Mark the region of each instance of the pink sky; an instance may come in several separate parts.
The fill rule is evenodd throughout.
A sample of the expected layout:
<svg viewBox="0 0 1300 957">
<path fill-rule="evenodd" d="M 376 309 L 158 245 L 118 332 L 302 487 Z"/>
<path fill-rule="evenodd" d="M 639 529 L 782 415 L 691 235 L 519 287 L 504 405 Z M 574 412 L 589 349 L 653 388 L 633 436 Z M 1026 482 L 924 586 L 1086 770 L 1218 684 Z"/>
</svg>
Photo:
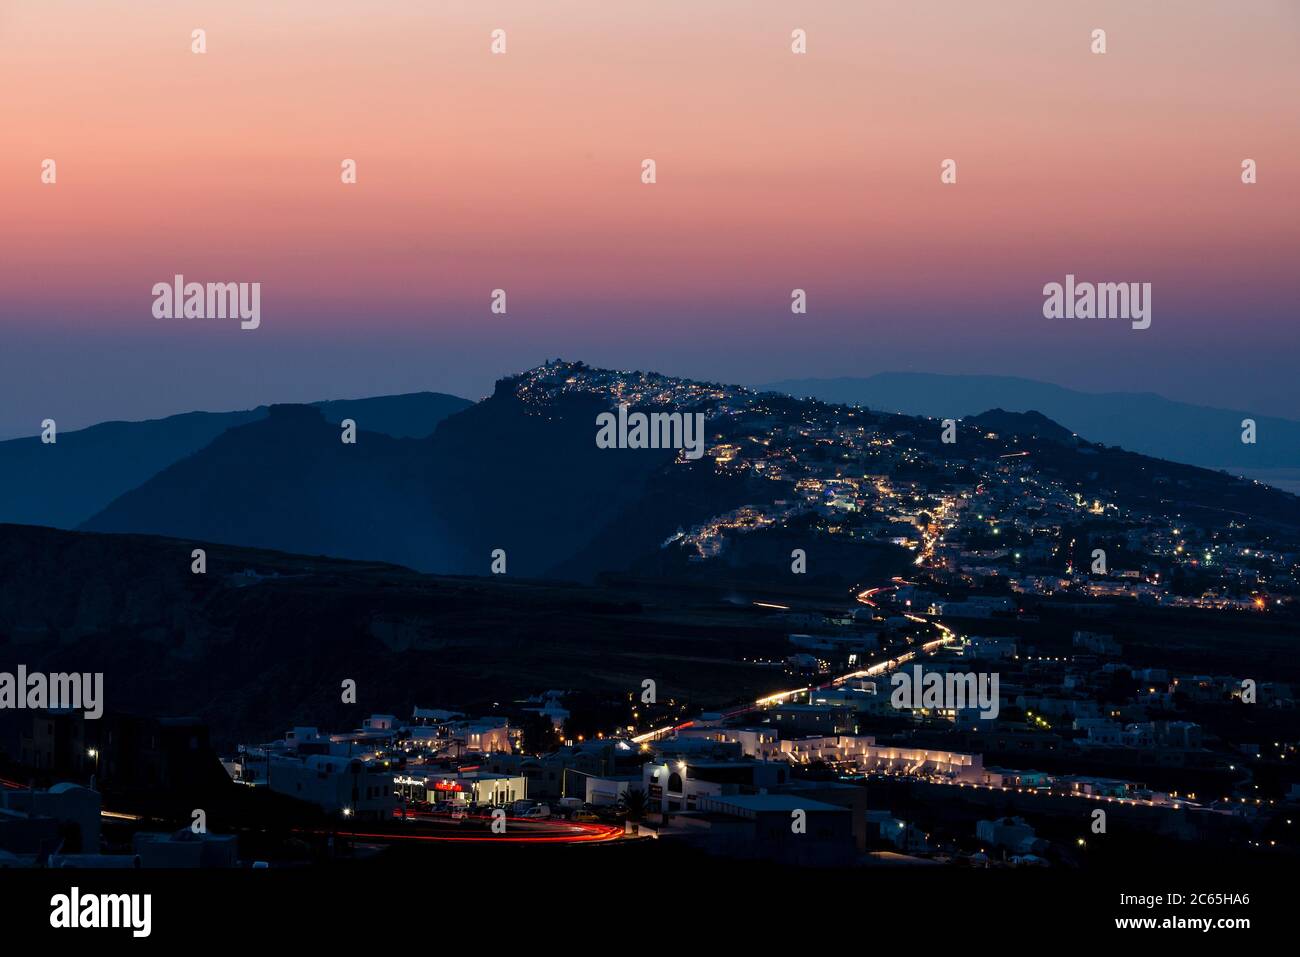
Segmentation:
<svg viewBox="0 0 1300 957">
<path fill-rule="evenodd" d="M 214 332 L 183 339 L 151 317 L 149 287 L 179 272 L 193 279 L 262 281 L 266 341 L 343 354 L 363 327 L 368 341 L 455 350 L 464 381 L 422 385 L 459 391 L 550 354 L 736 380 L 875 372 L 896 367 L 1017 374 L 1089 386 L 1060 356 L 1070 351 L 1108 368 L 1095 387 L 1142 387 L 1174 393 L 1184 366 L 1201 375 L 1222 360 L 1294 347 L 1300 127 L 1300 5 L 1282 2 L 1135 4 L 776 2 L 189 2 L 44 0 L 0 7 L 0 209 L 0 321 L 21 345 L 60 330 L 69 349 L 79 333 L 176 344 L 180 356 Z M 1118 327 L 1053 326 L 1041 317 L 1041 286 L 1064 276 L 1154 283 L 1155 322 L 1141 339 Z M 216 401 L 229 347 L 195 369 L 196 400 Z M 792 287 L 807 288 L 813 310 L 796 329 L 787 307 Z M 502 286 L 511 298 L 507 320 L 488 315 L 488 292 Z M 376 382 L 377 366 L 337 384 L 342 393 Z M 1259 162 L 1259 184 L 1243 187 L 1238 174 L 1243 157 Z M 957 160 L 958 185 L 940 185 L 939 163 Z M 358 161 L 359 184 L 339 183 L 342 159 Z M 490 30 L 507 30 L 508 54 L 489 53 Z M 790 30 L 808 31 L 808 55 L 790 53 Z M 1107 30 L 1108 54 L 1089 53 L 1092 28 Z M 1240 382 L 1281 402 L 1290 386 Z M 58 185 L 40 184 L 40 162 L 58 161 Z M 639 183 L 640 161 L 658 162 L 658 184 Z M 190 53 L 190 30 L 206 29 L 208 53 Z M 315 384 L 335 360 L 303 373 Z"/>
</svg>

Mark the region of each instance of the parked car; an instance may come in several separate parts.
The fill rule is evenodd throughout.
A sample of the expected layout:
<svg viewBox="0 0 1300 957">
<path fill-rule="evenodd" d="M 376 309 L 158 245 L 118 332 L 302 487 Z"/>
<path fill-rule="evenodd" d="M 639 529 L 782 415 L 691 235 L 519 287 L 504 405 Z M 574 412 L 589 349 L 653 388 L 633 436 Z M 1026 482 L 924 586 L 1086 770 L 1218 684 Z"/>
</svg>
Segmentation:
<svg viewBox="0 0 1300 957">
<path fill-rule="evenodd" d="M 583 809 L 584 803 L 582 799 L 574 797 L 563 797 L 558 800 L 558 813 L 563 815 L 570 816 L 577 811 Z"/>
</svg>

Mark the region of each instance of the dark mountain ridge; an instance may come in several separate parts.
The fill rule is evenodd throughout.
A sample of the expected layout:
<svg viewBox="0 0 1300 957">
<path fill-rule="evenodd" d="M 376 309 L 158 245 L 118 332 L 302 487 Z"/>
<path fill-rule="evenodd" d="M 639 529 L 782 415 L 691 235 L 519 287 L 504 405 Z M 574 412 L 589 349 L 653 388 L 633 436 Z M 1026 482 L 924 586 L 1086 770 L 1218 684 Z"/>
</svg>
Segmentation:
<svg viewBox="0 0 1300 957">
<path fill-rule="evenodd" d="M 137 535 L 108 535 L 0 524 L 0 671 L 103 672 L 105 710 L 158 716 L 193 715 L 211 725 L 217 747 L 270 739 L 296 724 L 349 729 L 373 712 L 409 714 L 413 706 L 464 706 L 514 700 L 550 687 L 569 688 L 580 678 L 588 689 L 619 694 L 639 688 L 643 676 L 656 675 L 662 694 L 696 696 L 703 705 L 720 704 L 736 693 L 761 693 L 780 677 L 741 659 L 761 647 L 777 652 L 786 640 L 779 626 L 756 629 L 752 610 L 719 608 L 716 599 L 700 595 L 700 620 L 683 624 L 684 602 L 668 602 L 662 611 L 646 610 L 635 592 L 501 577 L 469 578 L 433 577 L 388 564 L 355 562 Z M 13 746 L 29 711 L 0 710 L 0 750 Z M 190 551 L 195 544 L 207 549 L 207 574 L 192 574 Z M 344 705 L 339 689 L 345 677 L 357 682 L 358 702 Z"/>
<path fill-rule="evenodd" d="M 70 528 L 87 521 L 124 493 L 138 487 L 165 468 L 203 449 L 226 430 L 266 418 L 268 406 L 248 410 L 216 413 L 194 412 L 138 422 L 113 421 L 59 433 L 55 443 L 46 445 L 37 436 L 0 441 L 0 521 Z M 466 399 L 440 393 L 426 392 L 358 399 L 317 402 L 327 422 L 336 424 L 351 417 L 365 430 L 397 437 L 424 437 L 431 433 L 442 419 L 471 405 Z"/>
<path fill-rule="evenodd" d="M 1206 407 L 1168 399 L 1153 393 L 1088 393 L 1029 379 L 1007 376 L 953 375 L 913 372 L 887 372 L 865 377 L 790 379 L 761 387 L 789 394 L 907 414 L 940 417 L 968 417 L 996 407 L 1017 413 L 1036 410 L 1072 431 L 1096 441 L 1162 459 L 1254 475 L 1257 470 L 1300 469 L 1300 422 L 1252 411 Z M 1242 420 L 1247 417 L 1257 422 L 1258 440 L 1254 445 L 1241 442 Z"/>
<path fill-rule="evenodd" d="M 1012 436 L 1026 436 L 1040 438 L 1067 444 L 1075 444 L 1078 438 L 1070 431 L 1037 411 L 1032 410 L 1022 413 L 1010 412 L 997 407 L 967 420 L 983 429 Z"/>
<path fill-rule="evenodd" d="M 1265 486 L 1199 468 L 1153 459 L 1079 439 L 1041 414 L 993 410 L 961 423 L 959 442 L 943 443 L 937 421 L 646 373 L 604 370 L 558 361 L 499 381 L 492 397 L 443 419 L 427 438 L 395 438 L 362 428 L 355 444 L 344 444 L 319 407 L 277 406 L 266 417 L 238 426 L 115 500 L 82 526 L 89 531 L 148 534 L 392 563 L 439 574 L 489 574 L 494 550 L 504 550 L 508 574 L 593 580 L 600 573 L 659 568 L 684 578 L 696 573 L 684 562 L 658 561 L 669 540 L 699 526 L 717 542 L 746 519 L 725 517 L 739 508 L 764 514 L 754 543 L 740 554 L 770 555 L 763 538 L 780 539 L 779 526 L 800 511 L 824 512 L 810 536 L 834 529 L 834 516 L 814 489 L 885 470 L 894 482 L 956 493 L 1019 467 L 1067 493 L 1152 515 L 1192 516 L 1210 527 L 1250 517 L 1258 526 L 1257 544 L 1289 542 L 1300 525 L 1300 500 Z M 673 448 L 599 448 L 596 418 L 622 401 L 643 409 L 705 416 L 708 453 L 695 460 Z M 889 564 L 861 539 L 864 565 Z M 852 562 L 844 558 L 839 574 L 853 576 Z"/>
</svg>

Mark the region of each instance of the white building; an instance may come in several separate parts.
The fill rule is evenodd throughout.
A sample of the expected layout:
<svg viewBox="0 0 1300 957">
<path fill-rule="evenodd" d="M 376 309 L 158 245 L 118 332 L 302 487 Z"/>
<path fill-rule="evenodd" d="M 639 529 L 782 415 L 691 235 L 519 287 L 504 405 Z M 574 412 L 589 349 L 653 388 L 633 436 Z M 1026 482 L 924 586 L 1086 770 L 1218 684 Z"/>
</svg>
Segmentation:
<svg viewBox="0 0 1300 957">
<path fill-rule="evenodd" d="M 1014 638 L 1004 637 L 970 636 L 966 641 L 965 655 L 977 658 L 999 660 L 1013 658 L 1016 653 L 1016 643 Z"/>
<path fill-rule="evenodd" d="M 985 820 L 977 822 L 976 835 L 980 840 L 988 842 L 992 847 L 1001 847 L 1019 853 L 1029 853 L 1041 844 L 1036 839 L 1035 830 L 1022 819 L 1007 817 L 991 821 Z"/>
<path fill-rule="evenodd" d="M 672 742 L 662 742 L 664 750 L 674 750 L 675 743 L 697 739 L 720 744 L 739 745 L 742 756 L 765 760 L 773 760 L 782 756 L 778 733 L 771 728 L 761 727 L 729 728 L 715 727 L 683 729 L 677 731 Z M 687 751 L 689 747 L 680 750 Z"/>
<path fill-rule="evenodd" d="M 396 778 L 394 783 L 401 796 L 408 800 L 438 806 L 490 806 L 494 807 L 507 806 L 518 800 L 527 799 L 527 779 L 522 775 L 503 774 L 480 770 L 457 770 L 410 768 Z"/>
<path fill-rule="evenodd" d="M 77 784 L 64 781 L 46 790 L 19 789 L 15 790 L 0 789 L 0 823 L 4 828 L 0 836 L 12 839 L 14 843 L 10 850 L 19 855 L 34 853 L 44 837 L 51 848 L 55 846 L 55 838 L 61 836 L 67 847 L 76 847 L 81 854 L 98 855 L 100 851 L 101 797 L 98 792 Z"/>
<path fill-rule="evenodd" d="M 512 753 L 513 749 L 508 722 L 503 718 L 482 718 L 472 720 L 452 723 L 451 730 L 453 739 L 464 751 L 488 753 L 501 752 Z"/>
<path fill-rule="evenodd" d="M 800 764 L 819 762 L 853 768 L 863 772 L 893 772 L 912 776 L 937 777 L 958 783 L 981 784 L 988 783 L 981 754 L 889 745 L 877 745 L 874 736 L 815 736 L 782 740 L 781 744 L 789 759 Z"/>
<path fill-rule="evenodd" d="M 590 805 L 600 807 L 617 806 L 629 790 L 638 789 L 642 786 L 642 775 L 634 775 L 611 777 L 601 777 L 592 775 L 585 778 L 585 802 Z"/>
<path fill-rule="evenodd" d="M 744 761 L 693 761 L 675 760 L 646 762 L 642 769 L 642 784 L 647 796 L 647 808 L 663 812 L 696 810 L 702 798 L 741 794 L 753 794 L 785 784 L 790 780 L 789 768 L 784 762 Z"/>
<path fill-rule="evenodd" d="M 377 820 L 389 818 L 397 806 L 393 772 L 382 762 L 332 755 L 272 755 L 269 762 L 268 774 L 270 790 L 317 805 L 328 814 L 362 819 Z"/>
</svg>

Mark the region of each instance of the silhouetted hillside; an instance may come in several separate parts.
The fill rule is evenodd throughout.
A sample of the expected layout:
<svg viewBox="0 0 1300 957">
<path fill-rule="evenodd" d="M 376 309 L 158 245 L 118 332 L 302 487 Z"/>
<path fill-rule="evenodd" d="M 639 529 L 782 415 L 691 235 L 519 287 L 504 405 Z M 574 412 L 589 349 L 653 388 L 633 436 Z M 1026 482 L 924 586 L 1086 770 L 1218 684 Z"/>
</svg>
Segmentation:
<svg viewBox="0 0 1300 957">
<path fill-rule="evenodd" d="M 962 423 L 962 439 L 941 444 L 938 422 L 906 416 L 866 412 L 666 377 L 554 364 L 499 381 L 493 396 L 444 419 L 428 439 L 394 438 L 365 430 L 366 416 L 358 412 L 358 443 L 346 445 L 318 407 L 275 406 L 268 417 L 231 430 L 122 496 L 84 525 L 87 530 L 153 534 L 400 564 L 433 573 L 489 574 L 494 549 L 505 550 L 508 574 L 592 579 L 598 574 L 656 567 L 679 578 L 696 572 L 655 556 L 669 537 L 739 508 L 802 501 L 794 482 L 802 475 L 849 474 L 869 466 L 846 460 L 828 439 L 805 438 L 806 447 L 788 460 L 767 461 L 769 435 L 850 429 L 897 437 L 918 451 L 890 465 L 895 479 L 941 487 L 973 483 L 1012 457 L 1071 492 L 1156 514 L 1188 514 L 1213 525 L 1245 516 L 1293 529 L 1300 525 L 1300 501 L 1265 486 L 1080 440 L 1041 414 L 993 410 Z M 679 396 L 678 405 L 722 403 L 709 413 L 707 442 L 720 442 L 739 457 L 731 468 L 708 456 L 690 461 L 671 449 L 599 448 L 595 441 L 597 415 L 610 409 L 615 395 L 631 392 L 653 402 L 668 389 Z M 848 560 L 836 573 L 853 579 L 858 573 Z M 743 561 L 744 549 L 726 560 Z"/>
<path fill-rule="evenodd" d="M 342 443 L 340 429 L 326 421 L 319 408 L 302 405 L 275 405 L 266 418 L 227 431 L 201 451 L 174 464 L 120 498 L 82 526 L 89 531 L 141 533 L 315 554 L 390 561 L 422 568 L 444 565 L 440 548 L 445 536 L 436 525 L 427 491 L 429 462 L 424 442 L 412 439 L 398 439 L 360 429 L 355 444 Z"/>
<path fill-rule="evenodd" d="M 163 469 L 199 451 L 228 429 L 264 419 L 268 412 L 265 406 L 249 410 L 218 413 L 194 412 L 141 422 L 106 422 L 83 429 L 60 432 L 55 443 L 43 444 L 37 436 L 0 442 L 0 521 L 68 528 L 89 520 L 120 496 L 144 483 Z M 431 434 L 442 419 L 471 405 L 467 400 L 439 393 L 419 393 L 316 403 L 327 421 L 335 424 L 352 417 L 363 430 L 397 437 L 423 437 Z"/>
<path fill-rule="evenodd" d="M 345 418 L 352 418 L 361 429 L 399 438 L 423 438 L 432 434 L 442 420 L 471 406 L 473 402 L 456 396 L 432 392 L 415 393 L 344 400 L 331 400 L 312 403 L 321 410 L 327 422 L 338 424 Z"/>
<path fill-rule="evenodd" d="M 997 408 L 985 412 L 970 418 L 969 422 L 989 431 L 1008 436 L 1023 436 L 1040 438 L 1072 445 L 1075 440 L 1074 434 L 1037 411 L 1030 411 L 1022 413 L 1010 412 Z"/>
<path fill-rule="evenodd" d="M 445 420 L 428 440 L 398 439 L 362 431 L 355 445 L 345 445 L 317 408 L 275 405 L 266 419 L 227 432 L 198 453 L 170 467 L 116 501 L 82 527 L 90 531 L 154 534 L 342 557 L 389 561 L 432 572 L 488 574 L 493 549 L 505 549 L 510 574 L 542 575 L 557 567 L 578 578 L 626 566 L 677 528 L 681 515 L 702 517 L 743 501 L 737 483 L 717 479 L 708 462 L 684 475 L 664 469 L 677 457 L 674 450 L 603 450 L 594 445 L 595 416 L 608 405 L 592 395 L 561 397 L 542 414 L 523 406 L 506 379 L 493 397 Z M 660 482 L 672 484 L 673 494 L 655 493 Z"/>
<path fill-rule="evenodd" d="M 267 739 L 296 724 L 347 729 L 375 711 L 408 715 L 414 705 L 482 705 L 578 684 L 592 691 L 629 692 L 652 674 L 663 695 L 678 695 L 710 707 L 747 692 L 771 691 L 782 676 L 743 661 L 745 655 L 779 651 L 786 641 L 780 624 L 763 625 L 751 610 L 722 607 L 711 594 L 696 596 L 701 608 L 691 619 L 688 599 L 667 603 L 662 610 L 643 609 L 635 592 L 520 580 L 511 576 L 476 579 L 435 578 L 390 565 L 341 561 L 209 544 L 207 574 L 191 574 L 190 542 L 134 535 L 104 535 L 0 524 L 0 670 L 104 672 L 105 709 L 152 715 L 195 715 L 212 726 L 217 747 Z M 0 710 L 0 747 L 10 740 L 29 711 Z M 346 677 L 357 681 L 358 704 L 343 705 L 339 688 Z"/>
<path fill-rule="evenodd" d="M 939 417 L 969 417 L 994 407 L 1020 413 L 1035 410 L 1088 439 L 1159 458 L 1211 468 L 1223 468 L 1262 478 L 1258 471 L 1300 468 L 1300 422 L 1239 410 L 1209 408 L 1170 400 L 1152 393 L 1085 393 L 1042 382 L 1016 377 L 892 372 L 859 378 L 802 379 L 777 382 L 762 387 L 785 393 L 901 413 Z M 1258 440 L 1254 445 L 1241 442 L 1242 419 L 1253 418 L 1258 426 Z"/>
<path fill-rule="evenodd" d="M 81 430 L 59 433 L 54 444 L 45 444 L 36 436 L 0 442 L 0 521 L 72 528 L 169 465 L 200 450 L 227 429 L 258 420 L 266 415 L 265 408 L 239 412 L 217 413 L 195 412 L 142 422 L 106 422 Z"/>
</svg>

